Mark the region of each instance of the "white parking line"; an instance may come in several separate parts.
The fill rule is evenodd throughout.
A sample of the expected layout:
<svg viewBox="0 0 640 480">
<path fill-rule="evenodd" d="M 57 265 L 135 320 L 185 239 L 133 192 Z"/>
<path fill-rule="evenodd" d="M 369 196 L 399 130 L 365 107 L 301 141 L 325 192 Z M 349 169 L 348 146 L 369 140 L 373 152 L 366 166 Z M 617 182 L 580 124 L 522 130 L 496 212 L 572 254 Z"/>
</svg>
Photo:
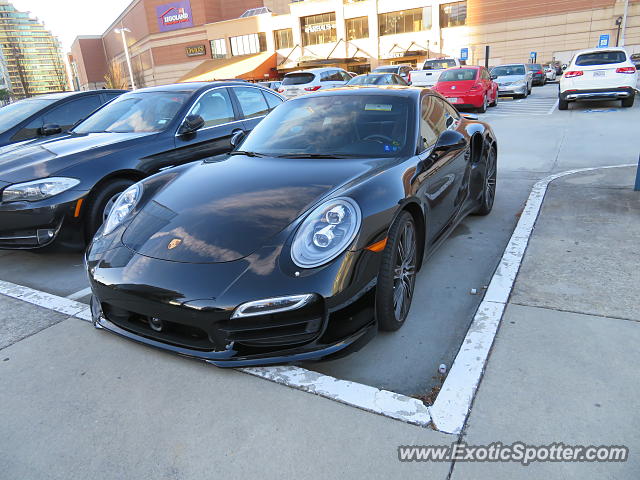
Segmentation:
<svg viewBox="0 0 640 480">
<path fill-rule="evenodd" d="M 559 98 L 550 109 L 547 114 L 549 115 L 553 114 L 553 113 L 557 108 L 559 104 Z"/>
<path fill-rule="evenodd" d="M 611 166 L 587 168 L 571 170 L 549 176 L 537 182 L 533 187 L 521 216 L 488 287 L 486 294 L 475 315 L 471 325 L 446 379 L 433 405 L 429 410 L 436 430 L 446 433 L 459 434 L 463 428 L 480 381 L 504 311 L 542 204 L 549 183 L 558 178 L 573 174 L 601 169 L 629 167 L 637 164 L 624 164 Z"/>
<path fill-rule="evenodd" d="M 492 278 L 484 298 L 477 310 L 467 334 L 433 406 L 427 407 L 418 399 L 354 382 L 343 380 L 294 366 L 244 368 L 239 371 L 375 413 L 415 425 L 426 426 L 432 423 L 436 429 L 444 433 L 458 434 L 462 431 L 480 381 L 504 311 L 536 221 L 549 183 L 558 178 L 568 175 L 601 169 L 631 167 L 637 164 L 626 164 L 571 170 L 546 177 L 535 184 L 530 194 L 523 212 Z M 4 281 L 0 281 L 0 293 L 32 304 L 87 321 L 91 321 L 90 309 L 86 304 Z"/>
<path fill-rule="evenodd" d="M 88 287 L 86 288 L 81 290 L 67 296 L 66 298 L 72 300 L 77 300 L 91 293 L 91 289 L 92 288 Z"/>
</svg>

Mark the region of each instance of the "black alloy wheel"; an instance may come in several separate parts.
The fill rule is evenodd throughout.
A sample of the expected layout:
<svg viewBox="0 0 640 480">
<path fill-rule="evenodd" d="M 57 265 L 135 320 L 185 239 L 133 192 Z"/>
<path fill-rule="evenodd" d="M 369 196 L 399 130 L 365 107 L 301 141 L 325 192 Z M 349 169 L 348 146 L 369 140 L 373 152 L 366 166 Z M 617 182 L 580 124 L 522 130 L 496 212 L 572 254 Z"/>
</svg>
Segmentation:
<svg viewBox="0 0 640 480">
<path fill-rule="evenodd" d="M 380 329 L 386 331 L 395 331 L 402 327 L 407 317 L 412 301 L 418 267 L 417 262 L 418 257 L 416 227 L 412 216 L 404 210 L 396 219 L 390 229 L 380 268 L 376 293 L 376 315 Z"/>
<path fill-rule="evenodd" d="M 495 149 L 491 148 L 487 157 L 486 163 L 485 174 L 483 180 L 483 189 L 479 205 L 474 213 L 477 215 L 488 215 L 492 210 L 495 199 L 497 175 L 497 155 Z"/>
</svg>

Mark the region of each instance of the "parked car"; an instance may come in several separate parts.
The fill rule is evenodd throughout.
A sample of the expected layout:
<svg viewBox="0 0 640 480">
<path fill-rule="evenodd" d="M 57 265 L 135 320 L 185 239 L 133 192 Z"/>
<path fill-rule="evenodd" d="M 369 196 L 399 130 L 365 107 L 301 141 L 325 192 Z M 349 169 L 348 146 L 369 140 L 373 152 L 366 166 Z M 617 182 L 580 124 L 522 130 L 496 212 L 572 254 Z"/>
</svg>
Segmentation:
<svg viewBox="0 0 640 480">
<path fill-rule="evenodd" d="M 350 80 L 346 86 L 380 85 L 397 85 L 408 86 L 408 83 L 399 75 L 391 73 L 384 73 L 379 72 L 375 73 L 372 73 L 360 75 Z"/>
<path fill-rule="evenodd" d="M 525 98 L 531 93 L 533 80 L 533 76 L 527 69 L 524 64 L 506 64 L 494 67 L 490 72 L 492 77 L 499 86 L 499 96 L 510 96 L 514 98 Z"/>
<path fill-rule="evenodd" d="M 583 50 L 576 53 L 560 80 L 559 97 L 559 110 L 567 110 L 570 102 L 581 100 L 621 100 L 622 107 L 633 107 L 638 77 L 636 68 L 631 61 L 625 49 L 615 47 L 613 48 L 600 48 Z"/>
<path fill-rule="evenodd" d="M 465 66 L 445 70 L 440 76 L 438 81 L 433 89 L 445 97 L 451 103 L 458 108 L 462 109 L 467 108 L 475 108 L 481 113 L 485 113 L 488 106 L 492 107 L 497 105 L 499 95 L 498 84 L 492 80 L 488 71 L 485 67 L 477 66 Z"/>
<path fill-rule="evenodd" d="M 630 56 L 630 60 L 634 65 L 636 69 L 636 70 L 640 69 L 640 53 L 635 53 Z"/>
<path fill-rule="evenodd" d="M 318 68 L 288 73 L 284 76 L 282 84 L 278 91 L 287 98 L 291 98 L 317 91 L 321 89 L 333 88 L 345 85 L 353 78 L 344 70 L 339 68 L 329 67 L 331 68 Z"/>
<path fill-rule="evenodd" d="M 425 259 L 469 213 L 484 215 L 491 211 L 495 195 L 497 146 L 495 136 L 488 124 L 463 118 L 442 96 L 427 89 L 410 88 L 398 89 L 366 87 L 323 91 L 283 103 L 258 125 L 234 151 L 231 161 L 198 162 L 161 173 L 129 187 L 119 199 L 87 251 L 86 262 L 92 290 L 91 310 L 95 326 L 133 340 L 226 367 L 319 359 L 345 353 L 367 341 L 379 329 L 392 331 L 403 327 L 411 305 L 416 275 Z"/>
<path fill-rule="evenodd" d="M 409 74 L 413 69 L 412 65 L 408 64 L 399 64 L 397 65 L 390 65 L 380 66 L 374 69 L 372 73 L 389 73 L 396 74 L 403 78 L 409 84 Z"/>
<path fill-rule="evenodd" d="M 545 72 L 541 64 L 532 64 L 530 63 L 526 65 L 527 70 L 531 72 L 533 81 L 532 84 L 535 86 L 544 86 L 547 81 L 547 77 Z"/>
<path fill-rule="evenodd" d="M 350 71 L 347 71 L 347 73 L 349 76 L 353 78 L 354 77 L 358 75 L 358 73 Z"/>
<path fill-rule="evenodd" d="M 18 101 L 0 108 L 0 147 L 18 142 L 60 134 L 70 128 L 102 105 L 123 94 L 125 90 L 98 90 L 94 91 L 70 92 L 47 94 Z"/>
<path fill-rule="evenodd" d="M 262 82 L 258 82 L 258 85 L 268 88 L 272 90 L 277 91 L 280 87 L 282 83 L 281 81 L 264 81 Z"/>
<path fill-rule="evenodd" d="M 410 72 L 408 81 L 412 86 L 431 87 L 436 84 L 440 76 L 446 69 L 461 66 L 461 64 L 459 60 L 455 58 L 442 58 L 438 59 L 429 59 L 424 62 L 421 70 L 414 70 Z"/>
<path fill-rule="evenodd" d="M 544 68 L 545 73 L 547 81 L 555 81 L 557 77 L 556 68 L 551 65 L 546 65 Z"/>
<path fill-rule="evenodd" d="M 181 164 L 227 152 L 231 149 L 230 138 L 237 132 L 249 131 L 272 109 L 283 102 L 283 98 L 273 91 L 246 83 L 187 83 L 142 89 L 124 94 L 95 112 L 68 133 L 58 138 L 37 142 L 0 155 L 0 248 L 36 248 L 46 246 L 57 240 L 64 245 L 80 247 L 90 239 L 106 218 L 121 193 L 134 183 L 149 175 Z"/>
</svg>

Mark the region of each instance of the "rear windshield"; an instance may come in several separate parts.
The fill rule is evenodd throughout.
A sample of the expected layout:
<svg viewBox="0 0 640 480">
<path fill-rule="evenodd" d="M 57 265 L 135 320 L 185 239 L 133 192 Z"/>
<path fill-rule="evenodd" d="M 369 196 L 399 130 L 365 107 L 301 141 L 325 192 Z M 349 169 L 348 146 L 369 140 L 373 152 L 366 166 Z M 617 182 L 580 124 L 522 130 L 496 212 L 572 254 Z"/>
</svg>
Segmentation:
<svg viewBox="0 0 640 480">
<path fill-rule="evenodd" d="M 462 81 L 475 80 L 477 75 L 478 70 L 474 69 L 464 68 L 449 70 L 443 72 L 438 81 Z"/>
<path fill-rule="evenodd" d="M 392 84 L 391 80 L 389 75 L 361 75 L 354 78 L 350 81 L 349 80 L 348 85 L 369 85 Z"/>
<path fill-rule="evenodd" d="M 311 73 L 293 73 L 285 75 L 281 85 L 299 85 L 309 83 L 313 81 L 315 77 L 315 75 Z"/>
<path fill-rule="evenodd" d="M 398 67 L 394 66 L 387 66 L 385 67 L 379 67 L 373 70 L 373 72 L 391 73 L 395 73 L 398 71 Z"/>
<path fill-rule="evenodd" d="M 498 66 L 491 70 L 491 74 L 498 77 L 502 76 L 506 76 L 525 75 L 525 69 L 523 65 L 507 65 L 503 66 Z"/>
<path fill-rule="evenodd" d="M 456 66 L 454 59 L 438 59 L 436 60 L 429 60 L 425 61 L 423 68 L 424 70 L 443 69 L 454 67 Z"/>
<path fill-rule="evenodd" d="M 603 51 L 601 52 L 597 52 L 581 54 L 576 58 L 575 65 L 578 66 L 588 66 L 621 63 L 626 61 L 626 54 L 621 51 Z"/>
<path fill-rule="evenodd" d="M 534 71 L 542 70 L 542 66 L 539 64 L 527 64 L 527 68 L 530 70 Z"/>
</svg>

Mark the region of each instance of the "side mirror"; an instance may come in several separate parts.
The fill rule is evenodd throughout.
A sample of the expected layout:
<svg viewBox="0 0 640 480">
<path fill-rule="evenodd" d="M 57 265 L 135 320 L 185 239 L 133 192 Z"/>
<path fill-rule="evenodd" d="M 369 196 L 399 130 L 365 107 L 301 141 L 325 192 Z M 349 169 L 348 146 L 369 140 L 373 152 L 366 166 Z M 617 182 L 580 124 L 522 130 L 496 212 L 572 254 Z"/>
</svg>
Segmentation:
<svg viewBox="0 0 640 480">
<path fill-rule="evenodd" d="M 199 115 L 188 115 L 185 119 L 178 131 L 178 134 L 182 135 L 191 134 L 195 132 L 204 126 L 205 122 L 203 118 Z"/>
<path fill-rule="evenodd" d="M 490 76 L 491 80 L 495 80 L 499 77 L 497 75 L 493 75 L 493 74 Z"/>
<path fill-rule="evenodd" d="M 58 134 L 62 132 L 62 129 L 60 125 L 56 124 L 45 124 L 40 129 L 40 133 L 44 136 L 48 136 Z"/>
<path fill-rule="evenodd" d="M 238 147 L 244 139 L 246 135 L 246 132 L 242 130 L 238 131 L 236 131 L 232 136 L 230 140 L 231 146 L 234 148 Z"/>
<path fill-rule="evenodd" d="M 565 71 L 568 67 L 568 65 L 567 64 L 563 64 L 562 66 L 562 70 Z"/>
<path fill-rule="evenodd" d="M 465 137 L 459 132 L 455 130 L 445 130 L 440 136 L 436 142 L 432 152 L 432 155 L 436 153 L 446 153 L 451 151 L 458 150 L 463 148 L 467 145 L 467 141 Z"/>
</svg>

